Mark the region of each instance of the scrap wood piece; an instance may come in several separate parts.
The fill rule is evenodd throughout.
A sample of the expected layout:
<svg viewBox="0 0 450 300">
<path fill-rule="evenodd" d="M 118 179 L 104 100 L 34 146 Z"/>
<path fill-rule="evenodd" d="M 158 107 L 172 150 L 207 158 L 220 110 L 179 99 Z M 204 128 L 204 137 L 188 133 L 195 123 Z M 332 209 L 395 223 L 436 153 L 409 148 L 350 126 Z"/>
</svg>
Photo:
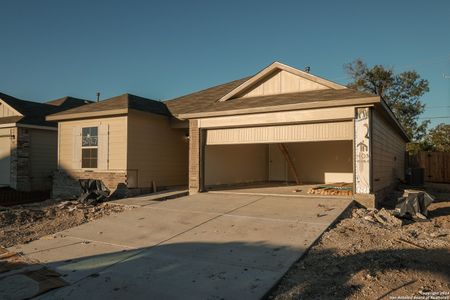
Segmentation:
<svg viewBox="0 0 450 300">
<path fill-rule="evenodd" d="M 416 244 L 412 242 L 402 238 L 398 238 L 397 241 L 399 241 L 403 243 L 405 243 L 412 246 L 426 250 L 427 248 L 420 245 Z"/>
<path fill-rule="evenodd" d="M 22 267 L 26 265 L 27 265 L 27 263 L 23 258 L 22 256 L 15 252 L 11 252 L 4 248 L 4 247 L 0 246 L 0 274 L 8 272 Z"/>
<path fill-rule="evenodd" d="M 334 183 L 332 184 L 328 184 L 320 185 L 310 188 L 308 191 L 309 194 L 330 195 L 343 196 L 351 196 L 353 193 L 353 187 L 351 183 Z"/>
<path fill-rule="evenodd" d="M 8 288 L 0 289 L 0 299 L 30 299 L 49 291 L 58 288 L 69 285 L 68 283 L 62 279 L 60 274 L 44 267 L 34 270 L 24 271 L 20 273 L 15 273 L 1 279 L 0 284 Z"/>
</svg>

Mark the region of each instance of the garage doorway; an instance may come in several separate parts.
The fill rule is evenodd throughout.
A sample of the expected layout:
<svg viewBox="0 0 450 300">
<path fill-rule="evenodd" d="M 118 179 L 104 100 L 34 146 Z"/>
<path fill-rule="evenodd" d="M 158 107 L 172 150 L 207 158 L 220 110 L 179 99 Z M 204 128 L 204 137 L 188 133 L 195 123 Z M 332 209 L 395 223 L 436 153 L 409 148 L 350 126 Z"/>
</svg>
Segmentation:
<svg viewBox="0 0 450 300">
<path fill-rule="evenodd" d="M 244 144 L 205 145 L 204 161 L 204 183 L 206 190 L 211 191 L 235 190 L 240 192 L 274 194 L 308 195 L 309 190 L 317 185 L 340 183 L 353 184 L 353 140 L 342 140 L 338 141 L 300 142 L 283 143 L 287 150 L 301 184 L 296 184 L 295 176 L 289 162 L 276 143 Z"/>
</svg>

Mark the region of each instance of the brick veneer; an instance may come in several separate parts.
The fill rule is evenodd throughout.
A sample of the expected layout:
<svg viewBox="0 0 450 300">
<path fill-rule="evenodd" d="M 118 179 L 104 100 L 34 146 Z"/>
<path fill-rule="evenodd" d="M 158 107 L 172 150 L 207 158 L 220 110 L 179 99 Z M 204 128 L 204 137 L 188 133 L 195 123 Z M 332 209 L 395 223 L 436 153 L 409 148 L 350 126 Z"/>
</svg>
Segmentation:
<svg viewBox="0 0 450 300">
<path fill-rule="evenodd" d="M 19 191 L 31 191 L 30 152 L 30 137 L 29 130 L 25 128 L 19 128 L 15 127 L 10 131 L 14 138 L 11 138 L 11 150 L 10 161 L 11 165 L 10 170 L 11 186 L 15 189 Z"/>
<path fill-rule="evenodd" d="M 126 196 L 127 191 L 126 180 L 127 176 L 125 171 L 97 172 L 75 171 L 67 171 L 59 170 L 54 173 L 52 196 L 54 198 L 77 198 L 81 193 L 81 189 L 78 180 L 81 179 L 97 179 L 102 180 L 114 196 L 118 198 Z"/>
<path fill-rule="evenodd" d="M 198 120 L 189 120 L 189 193 L 194 194 L 198 193 L 200 188 L 200 132 L 198 126 Z"/>
</svg>

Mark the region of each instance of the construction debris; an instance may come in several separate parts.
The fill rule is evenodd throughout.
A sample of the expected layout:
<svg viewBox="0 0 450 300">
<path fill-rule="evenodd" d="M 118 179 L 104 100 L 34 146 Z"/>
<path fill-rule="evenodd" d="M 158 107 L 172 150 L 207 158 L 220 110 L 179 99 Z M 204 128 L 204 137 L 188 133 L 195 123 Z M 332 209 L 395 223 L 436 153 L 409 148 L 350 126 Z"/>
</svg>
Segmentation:
<svg viewBox="0 0 450 300">
<path fill-rule="evenodd" d="M 5 288 L 0 290 L 0 299 L 28 299 L 33 298 L 46 292 L 69 284 L 61 278 L 61 274 L 58 273 L 45 267 L 40 268 L 35 270 L 24 270 L 10 274 L 0 279 L 0 281 Z M 10 297 L 14 294 L 14 298 Z"/>
<path fill-rule="evenodd" d="M 78 199 L 78 201 L 88 203 L 86 204 L 95 205 L 102 202 L 110 195 L 110 191 L 101 180 L 85 179 L 80 179 L 79 182 L 83 192 Z"/>
<path fill-rule="evenodd" d="M 349 183 L 332 183 L 330 184 L 326 184 L 313 187 L 308 190 L 308 194 L 326 195 L 343 196 L 349 196 L 353 195 L 353 184 Z"/>
<path fill-rule="evenodd" d="M 354 207 L 351 211 L 344 213 L 344 217 L 332 228 L 323 234 L 319 241 L 294 265 L 267 298 L 273 300 L 316 299 L 433 299 L 422 296 L 424 291 L 444 294 L 440 299 L 449 299 L 450 283 L 449 279 L 450 261 L 449 257 L 450 241 L 450 197 L 440 202 L 436 201 L 429 206 L 428 222 L 412 222 L 406 219 L 399 219 L 393 216 L 393 210 L 372 210 Z"/>
<path fill-rule="evenodd" d="M 399 198 L 396 207 L 396 215 L 403 218 L 408 218 L 413 219 L 417 218 L 422 219 L 426 219 L 428 214 L 427 208 L 435 199 L 427 193 L 423 191 L 415 190 L 405 190 L 403 196 Z"/>
<path fill-rule="evenodd" d="M 29 242 L 44 236 L 70 228 L 101 217 L 107 215 L 124 211 L 133 208 L 125 205 L 114 204 L 106 202 L 96 205 L 78 201 L 65 201 L 47 200 L 42 202 L 6 207 L 0 207 L 0 246 L 9 247 L 16 244 Z"/>
<path fill-rule="evenodd" d="M 383 208 L 380 210 L 375 209 L 364 211 L 364 215 L 360 215 L 358 216 L 363 218 L 363 219 L 372 223 L 376 223 L 389 227 L 398 227 L 402 226 L 403 223 L 401 219 L 400 219 L 395 216 L 393 211 L 385 210 L 387 209 Z M 353 212 L 356 214 L 360 213 L 362 211 L 360 210 Z"/>
</svg>

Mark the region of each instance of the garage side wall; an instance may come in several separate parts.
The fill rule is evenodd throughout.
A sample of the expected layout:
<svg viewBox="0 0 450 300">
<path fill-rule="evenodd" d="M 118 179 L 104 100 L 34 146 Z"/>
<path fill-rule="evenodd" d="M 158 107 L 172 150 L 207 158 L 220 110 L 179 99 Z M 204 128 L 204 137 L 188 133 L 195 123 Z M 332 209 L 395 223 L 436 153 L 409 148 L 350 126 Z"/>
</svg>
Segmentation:
<svg viewBox="0 0 450 300">
<path fill-rule="evenodd" d="M 378 111 L 374 110 L 373 112 L 372 131 L 372 150 L 373 182 L 373 191 L 378 199 L 382 200 L 395 186 L 399 179 L 403 180 L 405 175 L 405 162 L 406 142 L 394 128 L 382 117 Z"/>
<path fill-rule="evenodd" d="M 188 156 L 189 144 L 186 136 L 188 131 L 184 129 L 172 129 L 169 117 L 154 114 L 135 112 L 129 113 L 128 130 L 128 164 L 129 184 L 133 179 L 136 186 L 130 186 L 135 187 L 143 188 L 152 186 L 152 180 L 159 186 L 164 186 L 187 185 L 188 173 Z"/>
<path fill-rule="evenodd" d="M 246 145 L 218 145 L 206 146 L 205 155 L 205 186 L 211 186 L 233 184 L 248 183 L 266 181 L 268 176 L 268 146 L 261 144 L 250 144 Z"/>
</svg>

